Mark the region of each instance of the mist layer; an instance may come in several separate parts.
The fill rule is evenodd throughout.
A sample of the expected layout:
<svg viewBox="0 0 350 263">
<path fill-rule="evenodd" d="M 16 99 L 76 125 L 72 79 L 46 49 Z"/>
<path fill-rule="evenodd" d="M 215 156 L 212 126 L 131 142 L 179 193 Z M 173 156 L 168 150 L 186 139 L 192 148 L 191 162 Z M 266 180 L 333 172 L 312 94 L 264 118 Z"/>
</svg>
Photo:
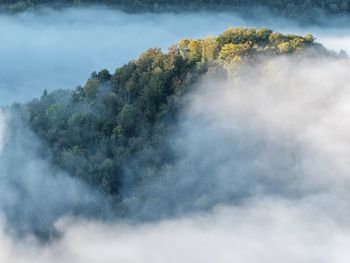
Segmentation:
<svg viewBox="0 0 350 263">
<path fill-rule="evenodd" d="M 112 224 L 78 219 L 71 216 L 58 219 L 55 225 L 62 237 L 44 248 L 30 238 L 17 245 L 12 238 L 3 231 L 0 240 L 3 245 L 0 255 L 0 259 L 10 263 L 35 262 L 113 262 L 117 261 L 132 262 L 214 262 L 281 262 L 348 262 L 347 245 L 350 239 L 349 208 L 349 126 L 345 123 L 349 117 L 350 83 L 348 74 L 350 67 L 348 60 L 286 58 L 266 60 L 255 66 L 240 69 L 233 78 L 223 80 L 206 76 L 188 99 L 188 105 L 182 116 L 178 132 L 169 138 L 180 159 L 163 176 L 143 186 L 141 197 L 137 194 L 128 204 L 135 215 L 172 214 L 170 218 L 149 223 L 133 224 L 127 221 Z"/>
<path fill-rule="evenodd" d="M 165 49 L 182 38 L 200 38 L 210 35 L 215 35 L 232 26 L 246 26 L 267 27 L 278 31 L 303 34 L 313 32 L 317 38 L 330 48 L 339 49 L 347 49 L 347 45 L 341 45 L 348 39 L 349 33 L 346 27 L 339 27 L 347 21 L 338 22 L 324 18 L 330 26 L 338 25 L 327 29 L 316 27 L 301 27 L 292 22 L 275 17 L 267 18 L 268 14 L 252 19 L 243 18 L 237 13 L 212 12 L 184 13 L 135 14 L 124 13 L 120 11 L 92 7 L 83 9 L 74 8 L 70 9 L 56 10 L 45 9 L 13 15 L 0 15 L 0 33 L 3 37 L 0 46 L 0 106 L 8 105 L 14 102 L 25 102 L 41 95 L 44 90 L 64 89 L 72 89 L 84 82 L 91 72 L 105 68 L 113 72 L 119 66 L 136 57 L 147 48 L 158 47 Z"/>
</svg>

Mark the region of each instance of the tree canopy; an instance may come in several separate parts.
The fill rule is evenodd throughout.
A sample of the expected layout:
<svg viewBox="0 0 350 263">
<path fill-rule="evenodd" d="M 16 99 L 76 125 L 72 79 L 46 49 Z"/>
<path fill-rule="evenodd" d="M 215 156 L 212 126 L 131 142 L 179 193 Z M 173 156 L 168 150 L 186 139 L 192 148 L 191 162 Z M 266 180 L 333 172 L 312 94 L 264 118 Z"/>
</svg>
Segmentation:
<svg viewBox="0 0 350 263">
<path fill-rule="evenodd" d="M 224 74 L 231 68 L 226 66 L 233 63 L 256 63 L 261 57 L 294 54 L 302 56 L 306 54 L 316 54 L 332 55 L 310 35 L 304 37 L 295 35 L 285 35 L 266 29 L 240 28 L 230 28 L 217 37 L 210 37 L 203 39 L 185 39 L 170 48 L 166 54 L 157 48 L 148 49 L 136 59 L 117 69 L 112 75 L 106 70 L 92 73 L 84 85 L 77 87 L 74 91 L 66 90 L 59 90 L 49 93 L 45 90 L 40 98 L 22 106 L 23 110 L 29 113 L 29 123 L 33 130 L 47 145 L 47 151 L 42 153 L 58 168 L 67 171 L 71 176 L 78 177 L 118 200 L 123 199 L 125 184 L 135 187 L 143 181 L 146 176 L 160 174 L 163 168 L 172 164 L 175 157 L 167 143 L 167 135 L 175 130 L 184 103 L 182 98 L 190 91 L 194 83 L 212 68 Z M 140 167 L 144 169 L 141 174 L 137 171 Z"/>
</svg>

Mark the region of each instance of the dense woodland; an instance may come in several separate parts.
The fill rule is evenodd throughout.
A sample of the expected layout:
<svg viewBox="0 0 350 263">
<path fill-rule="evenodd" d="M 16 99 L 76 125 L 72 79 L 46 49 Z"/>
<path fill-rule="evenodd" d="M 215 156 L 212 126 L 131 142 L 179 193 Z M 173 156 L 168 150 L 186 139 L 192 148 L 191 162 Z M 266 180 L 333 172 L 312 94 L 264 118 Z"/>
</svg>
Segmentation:
<svg viewBox="0 0 350 263">
<path fill-rule="evenodd" d="M 300 17 L 301 15 L 305 18 L 317 18 L 319 11 L 334 14 L 350 14 L 350 0 L 297 0 L 293 1 L 285 0 L 193 0 L 189 1 L 185 0 L 57 0 L 53 1 L 49 0 L 0 0 L 0 4 L 6 10 L 13 12 L 17 12 L 39 6 L 81 6 L 89 4 L 99 4 L 118 7 L 130 11 L 164 11 L 175 10 L 179 8 L 182 10 L 211 10 L 215 9 L 220 10 L 234 10 L 249 9 L 253 7 L 262 7 L 289 17 Z"/>
<path fill-rule="evenodd" d="M 205 73 L 216 74 L 225 77 L 238 66 L 258 62 L 261 57 L 292 54 L 309 55 L 315 54 L 334 55 L 330 53 L 314 40 L 313 36 L 284 35 L 267 29 L 259 29 L 231 28 L 217 37 L 209 37 L 205 39 L 185 39 L 173 46 L 165 53 L 156 48 L 147 50 L 137 60 L 131 61 L 118 69 L 112 74 L 105 70 L 93 73 L 83 86 L 77 87 L 74 91 L 62 90 L 51 92 L 44 91 L 42 96 L 25 105 L 17 106 L 27 113 L 30 126 L 43 142 L 48 146 L 42 154 L 58 168 L 68 172 L 71 176 L 78 177 L 119 201 L 126 194 L 125 189 L 131 191 L 150 176 L 161 176 L 163 168 L 172 164 L 176 159 L 169 146 L 167 136 L 175 130 L 180 112 L 184 106 L 183 97 Z"/>
</svg>

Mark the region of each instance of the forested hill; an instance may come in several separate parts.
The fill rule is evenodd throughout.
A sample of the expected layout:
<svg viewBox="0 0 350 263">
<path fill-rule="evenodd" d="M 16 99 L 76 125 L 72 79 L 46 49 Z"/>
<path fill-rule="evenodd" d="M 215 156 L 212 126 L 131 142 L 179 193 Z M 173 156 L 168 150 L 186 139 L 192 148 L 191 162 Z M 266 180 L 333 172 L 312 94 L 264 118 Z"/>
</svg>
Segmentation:
<svg viewBox="0 0 350 263">
<path fill-rule="evenodd" d="M 80 6 L 90 4 L 98 4 L 118 7 L 124 9 L 131 11 L 166 11 L 179 9 L 184 11 L 189 10 L 211 10 L 215 9 L 224 11 L 231 10 L 247 9 L 255 7 L 263 7 L 280 14 L 299 18 L 302 16 L 307 19 L 308 17 L 317 18 L 318 12 L 323 10 L 325 13 L 338 14 L 350 14 L 350 0 L 297 0 L 293 1 L 285 0 L 248 0 L 244 1 L 240 0 L 193 0 L 189 1 L 185 0 L 54 0 L 0 0 L 0 4 L 5 9 L 12 12 L 22 11 L 37 6 Z"/>
<path fill-rule="evenodd" d="M 257 63 L 261 57 L 294 54 L 304 56 L 323 55 L 327 56 L 334 55 L 317 43 L 310 34 L 304 37 L 293 35 L 285 35 L 266 29 L 231 28 L 218 36 L 198 40 L 185 39 L 170 48 L 167 54 L 156 48 L 147 50 L 137 59 L 119 68 L 112 74 L 105 70 L 92 73 L 84 86 L 77 87 L 74 91 L 60 90 L 49 93 L 45 91 L 41 97 L 19 108 L 29 113 L 28 119 L 31 127 L 41 140 L 48 146 L 48 150 L 43 153 L 55 166 L 67 172 L 72 176 L 80 178 L 118 200 L 122 200 L 124 195 L 129 194 L 124 190 L 132 191 L 149 177 L 162 176 L 162 168 L 171 166 L 176 159 L 167 142 L 167 136 L 176 129 L 178 118 L 183 106 L 183 97 L 206 72 L 223 77 L 236 66 Z"/>
</svg>

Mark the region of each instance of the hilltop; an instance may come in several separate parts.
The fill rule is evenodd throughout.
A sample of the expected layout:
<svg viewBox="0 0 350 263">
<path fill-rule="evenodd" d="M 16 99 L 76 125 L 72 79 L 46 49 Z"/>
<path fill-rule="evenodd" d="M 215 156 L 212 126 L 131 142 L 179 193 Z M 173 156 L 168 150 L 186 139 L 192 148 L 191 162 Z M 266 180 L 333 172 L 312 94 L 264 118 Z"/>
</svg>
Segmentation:
<svg viewBox="0 0 350 263">
<path fill-rule="evenodd" d="M 59 169 L 66 171 L 72 176 L 83 180 L 118 200 L 122 200 L 125 193 L 121 190 L 127 185 L 129 190 L 135 189 L 149 176 L 161 176 L 163 168 L 171 165 L 176 157 L 167 144 L 167 136 L 175 130 L 184 104 L 184 98 L 202 77 L 209 74 L 223 78 L 241 66 L 258 63 L 261 58 L 292 55 L 301 56 L 336 56 L 314 40 L 313 36 L 284 35 L 267 29 L 231 28 L 216 37 L 210 37 L 203 39 L 184 39 L 170 48 L 167 53 L 155 48 L 147 50 L 136 60 L 131 61 L 118 69 L 112 74 L 106 70 L 92 73 L 85 85 L 77 87 L 74 91 L 66 90 L 58 90 L 49 93 L 45 91 L 42 96 L 20 107 L 28 116 L 28 122 L 36 134 L 48 147 L 42 154 Z M 139 167 L 147 167 L 140 174 Z"/>
</svg>

